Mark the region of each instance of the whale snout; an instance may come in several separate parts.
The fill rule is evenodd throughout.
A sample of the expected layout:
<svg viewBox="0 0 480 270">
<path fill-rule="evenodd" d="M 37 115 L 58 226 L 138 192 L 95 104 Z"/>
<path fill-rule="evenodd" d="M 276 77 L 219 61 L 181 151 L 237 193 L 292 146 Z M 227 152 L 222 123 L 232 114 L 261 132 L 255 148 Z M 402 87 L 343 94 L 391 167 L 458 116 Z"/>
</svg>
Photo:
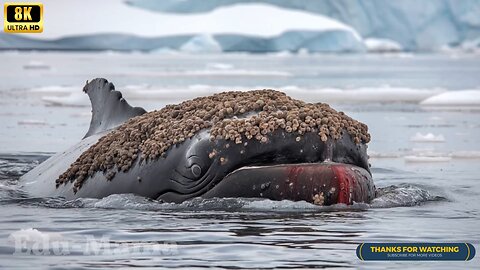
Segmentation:
<svg viewBox="0 0 480 270">
<path fill-rule="evenodd" d="M 363 168 L 354 165 L 348 164 L 329 162 L 323 162 L 320 163 L 281 164 L 266 166 L 250 166 L 242 167 L 230 173 L 217 185 L 202 196 L 207 198 L 214 197 L 243 197 L 250 198 L 254 197 L 275 200 L 305 201 L 319 205 L 330 205 L 339 203 L 348 204 L 355 202 L 360 202 L 369 203 L 375 196 L 375 187 L 370 173 Z"/>
</svg>

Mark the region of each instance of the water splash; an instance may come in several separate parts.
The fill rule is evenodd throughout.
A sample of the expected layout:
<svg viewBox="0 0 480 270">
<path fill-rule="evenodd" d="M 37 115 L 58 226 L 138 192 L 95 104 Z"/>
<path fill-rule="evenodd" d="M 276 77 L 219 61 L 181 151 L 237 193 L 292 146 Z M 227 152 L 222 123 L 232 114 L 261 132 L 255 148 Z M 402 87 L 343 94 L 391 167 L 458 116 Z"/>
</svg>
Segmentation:
<svg viewBox="0 0 480 270">
<path fill-rule="evenodd" d="M 40 154 L 16 155 L 11 154 L 7 155 L 0 155 L 0 204 L 17 204 L 53 208 L 89 208 L 112 209 L 130 209 L 148 211 L 262 211 L 294 212 L 299 211 L 306 212 L 339 211 L 351 211 L 366 210 L 370 208 L 383 208 L 415 206 L 430 202 L 447 200 L 446 198 L 434 193 L 434 188 L 406 183 L 384 187 L 377 189 L 377 196 L 370 204 L 362 203 L 355 203 L 349 206 L 342 204 L 338 204 L 330 206 L 319 206 L 303 201 L 296 202 L 287 200 L 278 201 L 256 198 L 215 198 L 209 199 L 195 198 L 179 204 L 173 203 L 167 203 L 131 194 L 114 194 L 101 199 L 84 198 L 68 201 L 62 198 L 39 198 L 31 197 L 20 189 L 17 184 L 19 177 L 47 158 L 49 154 Z"/>
<path fill-rule="evenodd" d="M 381 208 L 404 207 L 421 205 L 428 202 L 445 201 L 447 198 L 434 194 L 425 188 L 409 184 L 402 184 L 400 185 L 394 185 L 378 189 L 378 197 L 373 200 L 371 204 L 361 203 L 354 203 L 353 205 L 337 204 L 329 206 L 319 206 L 303 201 L 291 201 L 287 200 L 279 201 L 274 201 L 266 199 L 248 198 L 194 198 L 179 204 L 175 203 L 168 203 L 146 198 L 132 194 L 114 194 L 101 199 L 85 198 L 81 198 L 70 201 L 66 201 L 60 198 L 34 199 L 23 199 L 22 203 L 34 204 L 52 208 L 88 208 L 111 209 L 124 209 L 146 211 L 226 211 L 231 212 L 236 211 L 257 212 L 255 211 L 292 212 L 318 212 L 341 211 L 352 211 L 367 210 L 370 208 Z"/>
<path fill-rule="evenodd" d="M 397 185 L 393 185 L 377 189 L 377 197 L 371 202 L 370 206 L 373 208 L 387 208 L 396 207 L 413 206 L 420 205 L 424 203 L 436 201 L 443 201 L 448 200 L 444 197 L 436 194 L 434 194 L 425 187 L 406 183 Z"/>
</svg>

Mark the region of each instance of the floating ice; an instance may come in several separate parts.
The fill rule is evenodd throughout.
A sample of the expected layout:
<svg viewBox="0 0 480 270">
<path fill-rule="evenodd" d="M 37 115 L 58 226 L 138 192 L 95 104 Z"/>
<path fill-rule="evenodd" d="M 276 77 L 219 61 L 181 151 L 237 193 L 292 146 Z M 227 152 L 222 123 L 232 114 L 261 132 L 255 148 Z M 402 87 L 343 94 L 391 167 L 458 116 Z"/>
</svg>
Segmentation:
<svg viewBox="0 0 480 270">
<path fill-rule="evenodd" d="M 293 97 L 306 100 L 313 102 L 325 102 L 348 103 L 358 102 L 371 103 L 380 103 L 403 102 L 417 103 L 431 96 L 444 92 L 446 90 L 440 89 L 419 89 L 400 87 L 380 86 L 382 87 L 365 87 L 350 89 L 327 88 L 319 89 L 303 89 L 290 87 L 285 89 L 279 88 Z"/>
<path fill-rule="evenodd" d="M 303 88 L 293 85 L 275 88 L 295 98 L 305 100 L 309 102 L 344 103 L 390 103 L 394 102 L 413 103 L 417 103 L 426 98 L 446 91 L 441 89 L 420 89 L 396 87 L 385 86 L 377 87 L 345 89 L 331 88 L 311 89 Z M 117 87 L 124 94 L 126 98 L 141 99 L 179 100 L 198 96 L 209 95 L 218 92 L 232 90 L 244 91 L 255 89 L 264 89 L 269 87 L 265 85 L 260 85 L 252 87 L 240 86 L 198 85 L 190 85 L 188 89 L 170 88 L 159 88 L 154 86 L 147 85 L 134 88 Z M 266 77 L 288 77 L 293 75 L 287 72 L 271 70 L 256 70 L 226 69 L 215 69 L 179 72 L 157 73 L 158 76 L 224 76 L 235 77 L 239 76 Z"/>
<path fill-rule="evenodd" d="M 23 65 L 23 68 L 26 69 L 50 69 L 50 66 L 40 61 L 36 61 L 32 60 L 33 61 L 29 61 L 27 64 Z"/>
<path fill-rule="evenodd" d="M 435 156 L 412 155 L 408 156 L 405 156 L 404 159 L 406 162 L 411 163 L 430 163 L 443 162 L 447 162 L 451 161 L 452 158 L 448 156 Z"/>
<path fill-rule="evenodd" d="M 290 73 L 285 71 L 273 70 L 266 70 L 244 69 L 228 69 L 224 70 L 216 69 L 210 69 L 208 70 L 195 70 L 173 71 L 155 71 L 133 72 L 129 72 L 127 76 L 153 77 L 180 77 L 203 76 L 210 77 L 215 76 L 248 77 L 287 77 L 294 76 Z M 231 86 L 226 88 L 232 88 Z"/>
<path fill-rule="evenodd" d="M 333 88 L 304 88 L 294 85 L 288 85 L 274 88 L 281 91 L 295 98 L 315 102 L 338 103 L 420 103 L 426 106 L 434 103 L 428 100 L 449 99 L 445 104 L 456 104 L 460 106 L 460 100 L 464 100 L 464 104 L 476 104 L 480 108 L 480 90 L 449 91 L 439 88 L 414 88 L 385 86 L 353 88 L 349 89 Z M 272 88 L 267 85 L 250 86 L 202 85 L 191 85 L 187 88 L 159 87 L 147 84 L 138 84 L 115 87 L 128 99 L 134 99 L 149 100 L 153 99 L 166 100 L 179 100 L 191 98 L 201 95 L 207 95 L 223 91 L 234 90 L 246 90 Z M 286 71 L 278 70 L 257 70 L 237 69 L 233 65 L 221 63 L 208 63 L 206 69 L 192 70 L 130 73 L 129 76 L 143 76 L 186 77 L 195 76 L 200 77 L 204 76 L 209 77 L 289 77 L 294 75 Z M 88 97 L 81 92 L 82 86 L 44 86 L 30 89 L 30 92 L 37 94 L 50 94 L 46 96 L 41 99 L 48 105 L 55 106 L 89 106 Z M 442 120 L 435 117 L 431 120 Z"/>
<path fill-rule="evenodd" d="M 392 40 L 386 39 L 370 38 L 364 39 L 364 43 L 367 49 L 367 51 L 372 52 L 398 52 L 403 50 L 402 46 L 398 43 Z"/>
<path fill-rule="evenodd" d="M 480 157 L 480 151 L 455 151 L 450 154 L 450 155 L 452 158 L 461 159 L 479 159 Z"/>
<path fill-rule="evenodd" d="M 480 90 L 462 90 L 460 91 L 450 91 L 433 96 L 424 100 L 419 104 L 426 106 L 435 106 L 458 107 L 467 106 L 480 107 Z"/>
<path fill-rule="evenodd" d="M 227 70 L 232 69 L 235 67 L 231 64 L 223 63 L 209 63 L 206 65 L 207 69 L 212 69 Z"/>
<path fill-rule="evenodd" d="M 401 157 L 401 153 L 383 152 L 379 152 L 371 150 L 368 150 L 368 156 L 371 158 L 397 158 Z"/>
<path fill-rule="evenodd" d="M 414 142 L 445 142 L 445 139 L 443 135 L 442 134 L 436 135 L 435 135 L 432 133 L 423 134 L 418 132 L 413 137 L 412 136 L 410 140 Z"/>
<path fill-rule="evenodd" d="M 36 87 L 29 90 L 30 92 L 35 93 L 43 93 L 62 94 L 66 94 L 77 91 L 82 89 L 82 87 L 78 86 L 68 86 L 56 85 L 52 85 L 50 86 Z"/>
<path fill-rule="evenodd" d="M 81 91 L 76 91 L 78 92 L 73 92 L 70 94 L 66 96 L 45 96 L 41 98 L 48 106 L 58 106 L 77 107 L 81 107 L 90 106 L 90 102 L 88 96 L 84 93 Z"/>
<path fill-rule="evenodd" d="M 417 103 L 428 97 L 444 92 L 446 90 L 440 89 L 420 89 L 396 87 L 385 86 L 377 87 L 345 89 L 333 88 L 308 89 L 292 85 L 280 87 L 274 88 L 295 98 L 305 100 L 309 102 L 315 102 L 356 103 L 360 102 L 369 103 L 385 103 L 398 102 Z M 260 85 L 252 87 L 239 86 L 191 85 L 188 92 L 188 97 L 193 97 L 198 92 L 199 95 L 210 94 L 221 91 L 232 90 L 239 90 L 264 89 L 269 87 Z M 224 74 L 224 76 L 246 76 L 250 75 L 254 76 L 251 71 L 234 69 L 230 70 L 207 71 L 206 74 Z M 290 76 L 291 74 L 278 71 L 262 71 L 255 76 Z M 154 90 L 162 93 L 159 97 L 176 94 L 183 89 L 171 89 L 165 88 L 161 90 Z M 197 75 L 204 74 L 198 71 Z M 156 96 L 153 92 L 149 94 Z M 190 74 L 193 72 L 186 72 Z"/>
<path fill-rule="evenodd" d="M 21 120 L 16 123 L 19 125 L 47 125 L 47 124 L 44 120 L 28 119 L 24 119 L 26 120 Z"/>
</svg>

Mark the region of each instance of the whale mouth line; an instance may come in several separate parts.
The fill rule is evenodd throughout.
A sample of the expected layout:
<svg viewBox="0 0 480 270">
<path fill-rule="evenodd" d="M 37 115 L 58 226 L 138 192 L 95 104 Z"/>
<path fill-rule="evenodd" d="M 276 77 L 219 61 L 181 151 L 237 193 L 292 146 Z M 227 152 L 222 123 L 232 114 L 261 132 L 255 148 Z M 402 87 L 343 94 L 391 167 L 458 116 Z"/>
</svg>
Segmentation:
<svg viewBox="0 0 480 270">
<path fill-rule="evenodd" d="M 370 172 L 363 168 L 352 164 L 339 163 L 330 161 L 325 161 L 318 163 L 293 163 L 265 165 L 251 165 L 240 167 L 226 175 L 222 180 L 201 196 L 206 198 L 221 197 L 254 197 L 278 200 L 306 201 L 319 205 L 329 205 L 338 203 L 351 204 L 355 202 L 370 202 L 375 196 L 375 187 Z"/>
<path fill-rule="evenodd" d="M 254 165 L 248 165 L 240 167 L 229 173 L 226 177 L 235 172 L 241 170 L 252 170 L 264 168 L 269 167 L 274 168 L 278 167 L 291 166 L 303 166 L 322 165 L 343 164 L 345 163 L 338 162 L 334 162 L 329 160 L 324 160 L 326 161 L 316 162 L 309 162 L 289 163 L 282 163 L 268 164 L 262 165 L 258 164 Z"/>
</svg>

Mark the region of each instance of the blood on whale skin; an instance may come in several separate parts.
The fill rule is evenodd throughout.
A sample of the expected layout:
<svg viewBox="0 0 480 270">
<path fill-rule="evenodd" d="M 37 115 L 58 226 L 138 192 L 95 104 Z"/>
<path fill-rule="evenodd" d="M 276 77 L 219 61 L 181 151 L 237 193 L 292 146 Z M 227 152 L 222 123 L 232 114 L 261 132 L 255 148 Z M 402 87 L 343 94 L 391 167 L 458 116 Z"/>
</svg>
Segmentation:
<svg viewBox="0 0 480 270">
<path fill-rule="evenodd" d="M 196 197 L 236 197 L 265 198 L 275 200 L 307 201 L 319 205 L 329 205 L 339 203 L 370 202 L 375 196 L 375 187 L 371 176 L 366 149 L 370 137 L 367 126 L 322 103 L 313 104 L 293 99 L 278 91 L 265 90 L 226 92 L 183 102 L 177 105 L 169 105 L 158 111 L 147 112 L 140 107 L 131 107 L 113 85 L 105 79 L 94 79 L 83 88 L 92 102 L 92 120 L 87 134 L 77 145 L 53 156 L 23 176 L 20 181 L 25 190 L 35 196 L 59 196 L 71 199 L 82 197 L 101 198 L 112 194 L 129 193 L 169 202 L 180 202 Z"/>
</svg>

